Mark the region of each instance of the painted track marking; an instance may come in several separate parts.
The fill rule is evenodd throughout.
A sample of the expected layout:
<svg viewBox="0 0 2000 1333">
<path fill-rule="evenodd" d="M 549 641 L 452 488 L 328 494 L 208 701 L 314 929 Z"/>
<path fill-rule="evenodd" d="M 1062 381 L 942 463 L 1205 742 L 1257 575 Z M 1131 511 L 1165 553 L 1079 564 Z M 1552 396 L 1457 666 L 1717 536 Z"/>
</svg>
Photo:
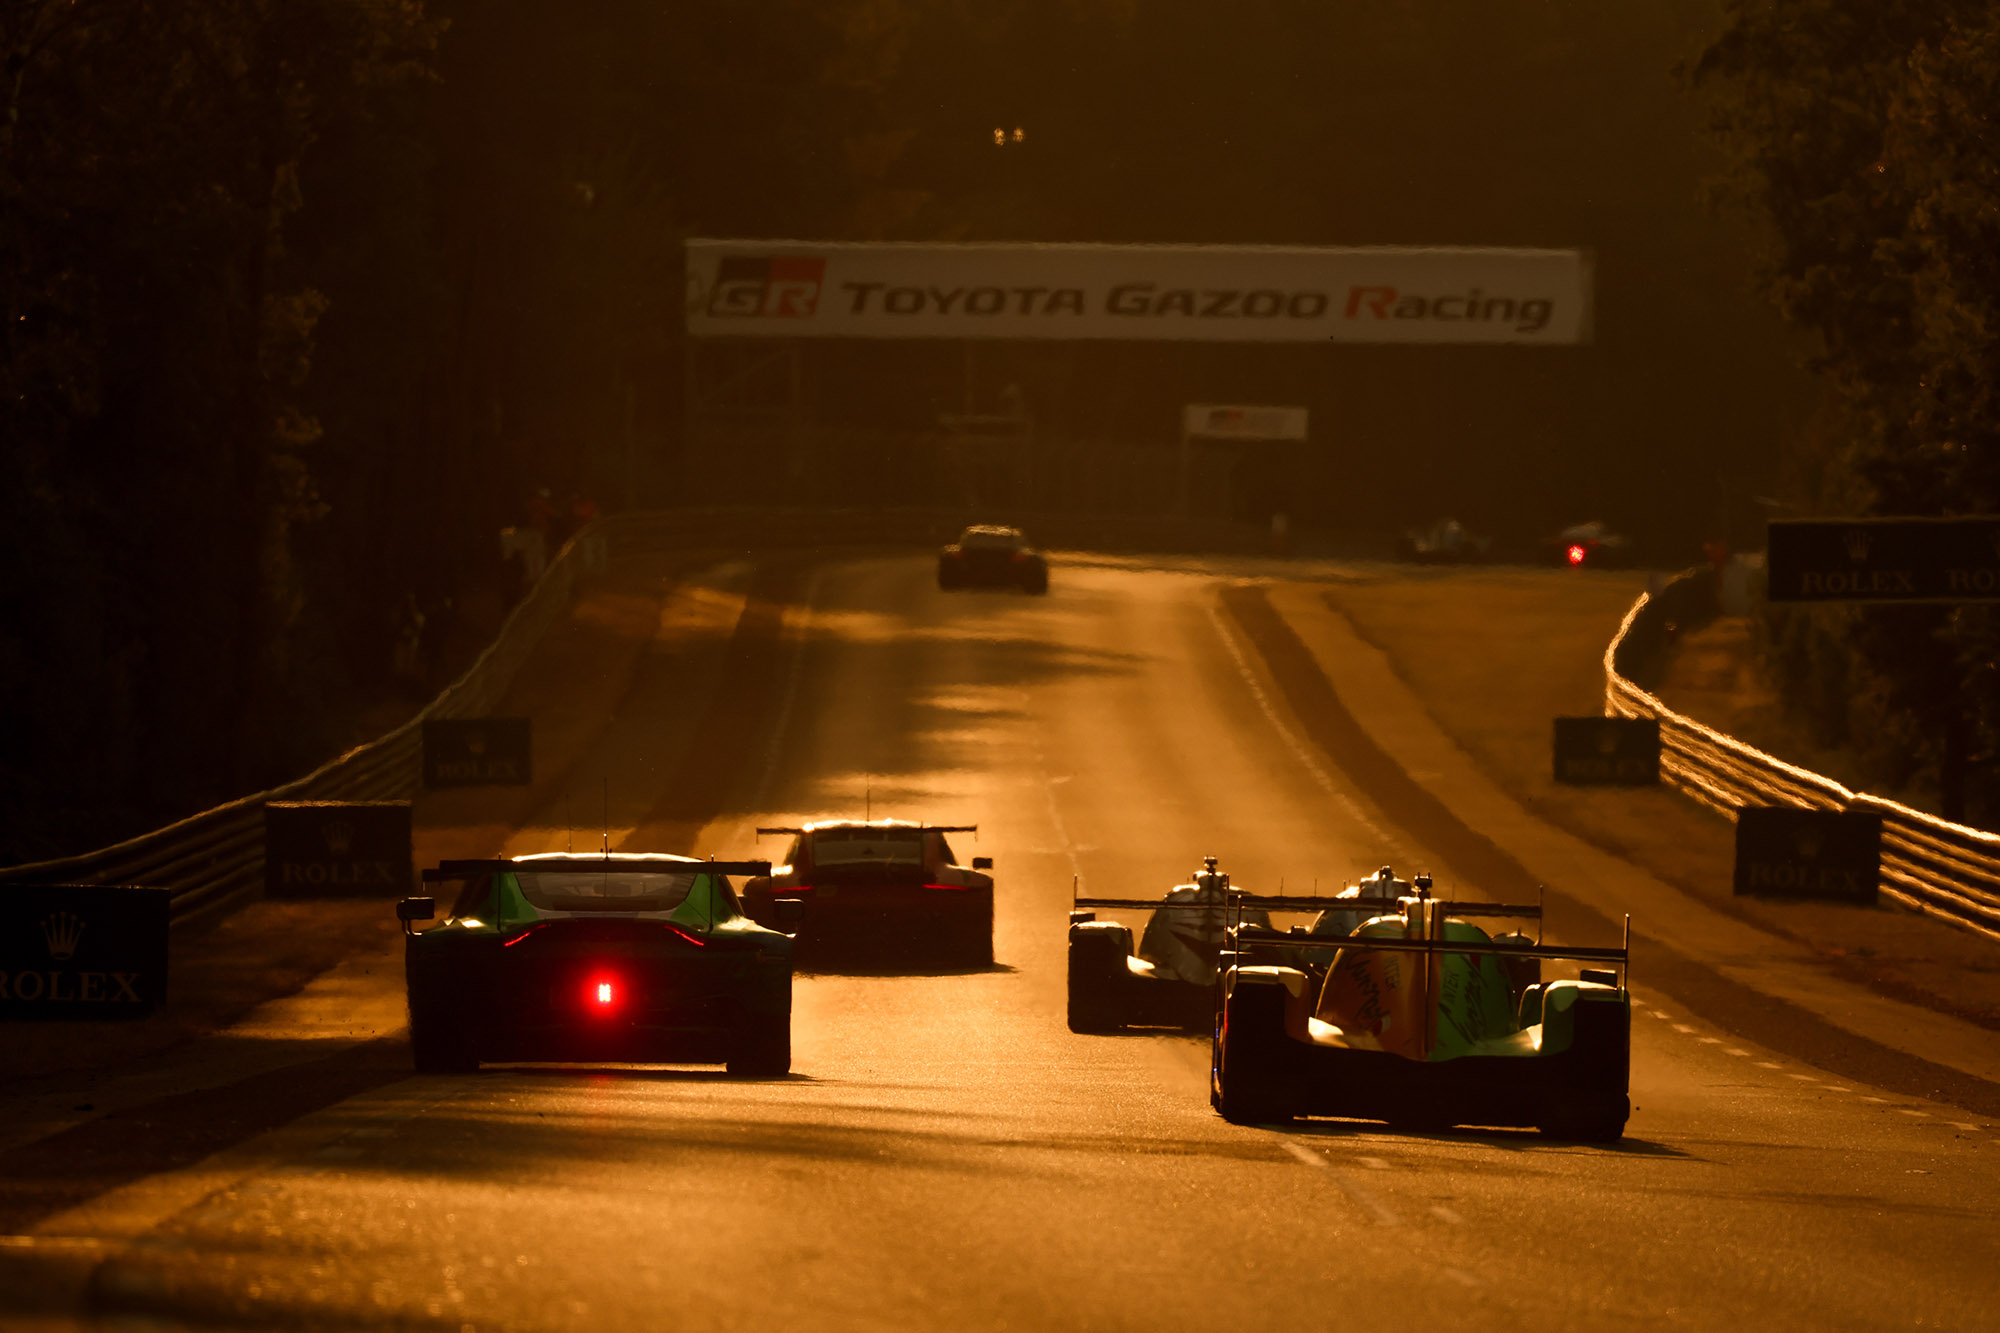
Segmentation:
<svg viewBox="0 0 2000 1333">
<path fill-rule="evenodd" d="M 1380 1226 L 1398 1226 L 1397 1217 L 1368 1191 L 1334 1168 L 1324 1155 L 1304 1145 L 1285 1137 L 1280 1142 L 1287 1152 L 1302 1163 L 1325 1172 L 1351 1201 Z"/>
<path fill-rule="evenodd" d="M 1258 681 L 1248 659 L 1224 620 L 1214 598 L 1208 598 L 1205 607 L 1209 619 L 1232 659 L 1242 680 L 1260 709 L 1297 759 L 1348 817 L 1403 859 L 1410 859 L 1401 838 L 1393 836 L 1378 826 L 1336 782 L 1318 761 L 1311 748 L 1283 719 Z"/>
</svg>

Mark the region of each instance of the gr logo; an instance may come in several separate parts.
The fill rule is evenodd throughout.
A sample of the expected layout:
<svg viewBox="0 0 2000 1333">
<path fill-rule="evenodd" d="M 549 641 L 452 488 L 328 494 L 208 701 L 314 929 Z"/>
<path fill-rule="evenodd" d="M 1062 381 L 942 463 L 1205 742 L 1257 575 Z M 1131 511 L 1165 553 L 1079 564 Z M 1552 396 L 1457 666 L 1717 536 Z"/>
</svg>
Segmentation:
<svg viewBox="0 0 2000 1333">
<path fill-rule="evenodd" d="M 716 281 L 709 298 L 708 315 L 715 317 L 753 317 L 808 318 L 815 313 L 824 275 L 825 259 L 802 257 L 724 257 L 719 262 Z"/>
</svg>

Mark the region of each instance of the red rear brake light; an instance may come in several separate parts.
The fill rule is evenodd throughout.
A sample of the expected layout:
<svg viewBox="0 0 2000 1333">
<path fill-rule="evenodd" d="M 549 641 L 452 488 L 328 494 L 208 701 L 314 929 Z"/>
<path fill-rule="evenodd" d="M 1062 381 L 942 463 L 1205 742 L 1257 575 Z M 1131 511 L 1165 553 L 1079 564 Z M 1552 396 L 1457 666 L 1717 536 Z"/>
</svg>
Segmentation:
<svg viewBox="0 0 2000 1333">
<path fill-rule="evenodd" d="M 599 973 L 589 977 L 583 989 L 584 1008 L 590 1013 L 602 1016 L 614 1014 L 621 1008 L 624 996 L 622 984 L 618 978 L 609 974 Z"/>
<path fill-rule="evenodd" d="M 1568 547 L 1566 553 L 1568 562 L 1572 567 L 1582 564 L 1587 555 L 1587 548 L 1580 544 L 1573 544 Z"/>
</svg>

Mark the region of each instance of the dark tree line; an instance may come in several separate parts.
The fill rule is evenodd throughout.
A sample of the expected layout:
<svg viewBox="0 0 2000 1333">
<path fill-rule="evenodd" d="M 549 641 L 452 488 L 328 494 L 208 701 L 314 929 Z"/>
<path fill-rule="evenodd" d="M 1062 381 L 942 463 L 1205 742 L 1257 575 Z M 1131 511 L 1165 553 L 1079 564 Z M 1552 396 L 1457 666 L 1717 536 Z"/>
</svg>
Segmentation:
<svg viewBox="0 0 2000 1333">
<path fill-rule="evenodd" d="M 616 444 L 657 413 L 662 346 L 678 320 L 677 241 L 690 223 L 754 231 L 783 211 L 804 230 L 837 231 L 852 195 L 838 157 L 844 120 L 827 101 L 865 101 L 872 37 L 838 4 L 485 3 L 427 0 L 6 0 L 0 17 L 0 563 L 0 863 L 83 849 L 300 773 L 379 729 L 398 688 L 389 671 L 408 606 L 427 613 L 428 677 L 400 683 L 406 709 L 493 631 L 509 594 L 494 538 L 537 486 L 626 501 Z"/>
<path fill-rule="evenodd" d="M 1586 245 L 1599 253 L 1598 343 L 1555 353 L 1451 349 L 992 348 L 992 387 L 1017 379 L 1046 429 L 1080 439 L 1170 440 L 1182 401 L 1310 401 L 1326 423 L 1317 521 L 1399 525 L 1449 514 L 1523 536 L 1592 516 L 1653 533 L 1673 552 L 1740 521 L 1732 500 L 1758 491 L 1786 401 L 1779 337 L 1742 291 L 1741 238 L 1701 209 L 1696 182 L 1715 165 L 1672 66 L 1713 36 L 1714 0 L 1327 3 L 1323 0 L 593 0 L 0 0 L 0 558 L 0 862 L 80 850 L 293 775 L 379 730 L 449 676 L 497 625 L 511 591 L 494 535 L 542 488 L 612 507 L 683 500 L 679 242 L 688 235 L 914 239 Z M 819 364 L 824 420 L 902 428 L 958 406 L 957 355 L 826 348 Z M 411 607 L 426 615 L 421 678 L 393 675 Z M 1025 151 L 995 152 L 992 128 L 1023 126 Z"/>
<path fill-rule="evenodd" d="M 1787 316 L 1814 336 L 1814 366 L 1827 390 L 1826 408 L 1787 458 L 1790 500 L 1804 513 L 1897 515 L 1991 514 L 2000 510 L 2000 72 L 2000 10 L 1987 0 L 1785 0 L 1775 3 L 1733 0 L 1728 27 L 1696 66 L 1697 78 L 1718 93 L 1718 128 L 1737 157 L 1736 188 L 1769 225 L 1767 286 Z M 1774 639 L 1783 673 L 1825 742 L 1859 750 L 1873 779 L 1933 791 L 1946 815 L 1987 821 L 2000 817 L 2000 624 L 1986 605 L 1800 611 L 1773 616 Z"/>
</svg>

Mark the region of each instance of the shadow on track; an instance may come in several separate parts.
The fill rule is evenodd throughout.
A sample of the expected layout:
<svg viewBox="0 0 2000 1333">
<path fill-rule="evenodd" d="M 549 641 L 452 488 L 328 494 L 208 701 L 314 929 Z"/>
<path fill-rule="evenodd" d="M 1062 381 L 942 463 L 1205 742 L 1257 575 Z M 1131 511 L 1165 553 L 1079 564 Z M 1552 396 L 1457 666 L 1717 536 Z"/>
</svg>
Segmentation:
<svg viewBox="0 0 2000 1333">
<path fill-rule="evenodd" d="M 1534 1150 L 1559 1150 L 1591 1154 L 1659 1158 L 1692 1161 L 1705 1160 L 1668 1144 L 1628 1137 L 1613 1143 L 1592 1143 L 1546 1135 L 1535 1129 L 1466 1126 L 1461 1128 L 1401 1127 L 1384 1122 L 1313 1119 L 1285 1125 L 1271 1124 L 1260 1127 L 1289 1137 L 1330 1142 L 1362 1136 L 1379 1137 L 1441 1145 L 1474 1144 L 1515 1152 Z"/>
</svg>

